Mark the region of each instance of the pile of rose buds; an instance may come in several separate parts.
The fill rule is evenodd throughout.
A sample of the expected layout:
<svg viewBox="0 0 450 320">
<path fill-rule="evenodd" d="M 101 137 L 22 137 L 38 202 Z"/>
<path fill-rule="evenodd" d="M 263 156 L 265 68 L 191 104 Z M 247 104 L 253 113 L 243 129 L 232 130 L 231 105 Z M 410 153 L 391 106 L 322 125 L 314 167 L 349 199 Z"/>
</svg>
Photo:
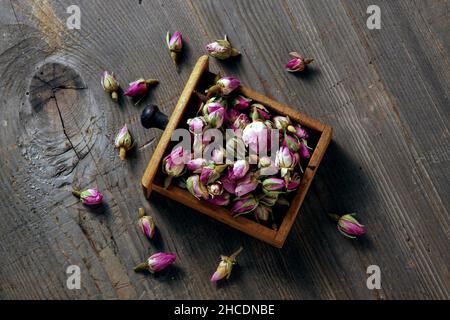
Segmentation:
<svg viewBox="0 0 450 320">
<path fill-rule="evenodd" d="M 193 142 L 192 151 L 188 151 L 181 146 L 177 146 L 163 160 L 163 172 L 167 175 L 166 186 L 168 186 L 173 178 L 177 178 L 193 196 L 203 201 L 228 208 L 235 217 L 243 215 L 253 216 L 256 221 L 276 228 L 273 206 L 288 204 L 286 197 L 299 188 L 302 174 L 301 159 L 309 159 L 313 150 L 308 144 L 309 134 L 300 124 L 292 122 L 289 117 L 273 114 L 263 105 L 237 93 L 241 81 L 232 77 L 223 77 L 207 90 L 207 101 L 203 103 L 197 116 L 187 121 Z M 208 137 L 210 129 L 231 133 L 223 143 L 225 147 L 211 148 Z M 238 159 L 234 157 L 229 161 L 229 152 L 234 151 L 235 144 L 244 146 L 244 155 Z M 266 151 L 276 145 L 275 154 L 269 158 Z M 212 155 L 207 159 L 206 153 Z M 218 146 L 215 139 L 214 146 Z"/>
<path fill-rule="evenodd" d="M 240 81 L 232 77 L 222 77 L 206 93 L 206 98 L 196 117 L 188 120 L 187 124 L 193 137 L 193 149 L 203 151 L 208 148 L 210 140 L 204 138 L 208 129 L 233 132 L 232 138 L 226 141 L 226 148 L 214 149 L 210 157 L 197 156 L 196 152 L 188 152 L 181 147 L 177 147 L 163 160 L 163 172 L 167 175 L 166 186 L 175 178 L 195 197 L 208 203 L 229 208 L 234 217 L 252 214 L 256 221 L 276 227 L 273 208 L 278 205 L 289 205 L 285 196 L 299 188 L 302 175 L 301 159 L 309 159 L 313 150 L 308 145 L 309 134 L 300 124 L 294 123 L 288 117 L 273 114 L 263 105 L 236 93 L 240 85 Z M 146 271 L 155 273 L 165 269 L 176 261 L 176 254 L 157 252 L 136 267 L 134 271 Z M 224 39 L 214 41 L 204 48 L 210 56 L 220 60 L 225 60 L 242 55 L 224 35 Z M 347 237 L 354 238 L 364 235 L 365 229 L 352 215 L 332 216 L 338 223 L 338 230 Z M 158 80 L 140 78 L 130 83 L 124 94 L 138 104 L 147 94 L 152 86 L 158 84 Z M 230 256 L 222 255 L 218 268 L 210 280 L 215 283 L 220 280 L 229 278 L 237 257 L 244 250 L 241 248 Z M 135 145 L 128 126 L 124 125 L 115 138 L 114 145 L 118 152 L 121 160 L 125 160 L 127 154 Z M 177 31 L 172 34 L 168 32 L 166 36 L 166 44 L 171 58 L 177 69 L 183 47 L 183 36 Z M 102 205 L 104 195 L 96 189 L 90 188 L 81 191 L 75 188 L 72 192 L 84 206 Z M 114 102 L 119 102 L 120 84 L 113 72 L 104 71 L 101 78 L 101 85 Z M 153 240 L 156 230 L 155 220 L 140 207 L 138 225 L 145 237 Z M 291 52 L 292 59 L 285 65 L 285 70 L 292 73 L 303 72 L 313 59 L 304 58 L 296 52 Z M 240 144 L 244 146 L 244 157 L 224 162 L 225 157 Z M 274 157 L 263 155 L 262 150 L 273 145 L 277 146 Z"/>
</svg>

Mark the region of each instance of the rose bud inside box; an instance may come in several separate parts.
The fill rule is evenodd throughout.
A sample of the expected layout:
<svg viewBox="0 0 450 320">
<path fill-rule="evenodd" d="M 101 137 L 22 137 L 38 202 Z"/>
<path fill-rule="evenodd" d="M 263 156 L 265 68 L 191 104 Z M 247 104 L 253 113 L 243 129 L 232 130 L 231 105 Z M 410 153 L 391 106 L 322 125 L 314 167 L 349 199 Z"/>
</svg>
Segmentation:
<svg viewBox="0 0 450 320">
<path fill-rule="evenodd" d="M 171 117 L 167 119 L 155 106 L 148 106 L 143 114 L 142 122 L 145 127 L 157 127 L 165 130 L 142 179 L 142 183 L 147 197 L 154 191 L 225 223 L 271 245 L 282 248 L 331 139 L 332 128 L 241 85 L 236 78 L 218 76 L 208 70 L 208 57 L 204 56 L 199 59 Z"/>
</svg>

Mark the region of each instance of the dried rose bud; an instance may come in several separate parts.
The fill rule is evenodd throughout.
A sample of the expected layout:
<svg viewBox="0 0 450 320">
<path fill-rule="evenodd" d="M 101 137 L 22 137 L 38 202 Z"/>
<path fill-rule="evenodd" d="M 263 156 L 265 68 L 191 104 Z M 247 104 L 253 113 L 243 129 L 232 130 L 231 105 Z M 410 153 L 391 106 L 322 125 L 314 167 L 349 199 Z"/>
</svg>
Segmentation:
<svg viewBox="0 0 450 320">
<path fill-rule="evenodd" d="M 240 114 L 238 118 L 229 126 L 230 130 L 231 128 L 235 134 L 241 136 L 243 131 L 250 123 L 250 121 L 246 114 Z"/>
<path fill-rule="evenodd" d="M 226 114 L 226 120 L 229 125 L 232 125 L 243 113 L 233 108 L 228 108 Z"/>
<path fill-rule="evenodd" d="M 225 100 L 222 99 L 212 98 L 203 106 L 203 112 L 205 121 L 213 128 L 220 128 L 224 122 L 226 110 L 225 109 Z"/>
<path fill-rule="evenodd" d="M 290 151 L 294 152 L 298 152 L 300 148 L 300 142 L 297 137 L 286 134 L 285 134 L 282 146 L 287 147 L 288 147 Z"/>
<path fill-rule="evenodd" d="M 222 177 L 220 181 L 221 181 L 223 185 L 225 190 L 229 193 L 234 195 L 236 190 L 237 184 L 235 180 L 231 180 L 228 176 L 223 176 L 225 177 Z"/>
<path fill-rule="evenodd" d="M 206 126 L 206 123 L 203 117 L 195 117 L 197 118 L 189 119 L 187 122 L 188 126 L 189 124 L 189 129 L 191 133 L 196 134 L 201 134 Z"/>
<path fill-rule="evenodd" d="M 206 46 L 206 50 L 207 50 L 209 55 L 220 60 L 225 60 L 231 57 L 239 56 L 240 52 L 233 48 L 226 35 L 225 36 L 223 40 L 218 40 L 214 42 L 209 44 Z"/>
<path fill-rule="evenodd" d="M 309 147 L 306 140 L 303 140 L 301 144 L 300 142 L 299 154 L 301 158 L 309 159 L 311 156 L 310 150 L 312 150 L 313 149 Z"/>
<path fill-rule="evenodd" d="M 161 271 L 174 263 L 176 259 L 176 255 L 175 254 L 167 253 L 156 253 L 148 258 L 146 262 L 140 264 L 136 267 L 135 267 L 134 271 L 139 272 L 144 271 L 148 271 L 152 273 L 155 273 Z"/>
<path fill-rule="evenodd" d="M 275 163 L 277 167 L 281 168 L 281 176 L 283 177 L 287 175 L 288 171 L 292 170 L 298 163 L 298 160 L 295 154 L 290 151 L 289 148 L 282 146 L 278 152 L 277 150 Z"/>
<path fill-rule="evenodd" d="M 100 204 L 101 203 L 103 199 L 103 195 L 98 190 L 94 189 L 90 188 L 92 189 L 87 189 L 83 191 L 74 190 L 73 189 L 72 194 L 80 199 L 82 203 L 89 206 L 96 205 Z"/>
<path fill-rule="evenodd" d="M 213 94 L 218 93 L 224 96 L 227 96 L 240 87 L 240 81 L 237 79 L 233 77 L 223 77 L 217 81 L 216 85 L 212 86 L 211 88 L 207 90 L 208 97 L 211 97 Z"/>
<path fill-rule="evenodd" d="M 139 208 L 139 219 L 138 223 L 145 236 L 151 240 L 154 236 L 156 230 L 156 226 L 153 217 L 144 215 L 146 214 L 143 208 Z"/>
<path fill-rule="evenodd" d="M 309 136 L 307 132 L 302 126 L 298 125 L 292 126 L 292 125 L 288 127 L 288 131 L 291 133 L 295 134 L 299 139 L 308 139 L 309 137 Z"/>
<path fill-rule="evenodd" d="M 300 185 L 301 181 L 301 180 L 300 176 L 296 173 L 294 173 L 286 183 L 286 188 L 288 192 L 291 192 L 297 190 Z"/>
<path fill-rule="evenodd" d="M 186 166 L 188 170 L 194 172 L 192 173 L 200 174 L 203 168 L 203 167 L 207 165 L 207 160 L 202 158 L 198 158 L 196 159 L 190 160 L 186 165 Z"/>
<path fill-rule="evenodd" d="M 285 186 L 285 181 L 284 179 L 274 178 L 267 178 L 269 179 L 265 179 L 262 184 L 264 193 L 265 192 L 270 192 L 282 190 Z"/>
<path fill-rule="evenodd" d="M 200 179 L 200 180 L 202 184 L 206 185 L 210 184 L 214 182 L 220 178 L 220 173 L 218 169 L 216 171 L 216 166 L 214 165 L 209 165 L 204 167 L 203 168 L 201 172 Z"/>
<path fill-rule="evenodd" d="M 150 85 L 153 85 L 158 84 L 158 81 L 153 79 L 146 80 L 142 78 L 130 83 L 129 88 L 125 91 L 124 95 L 133 98 L 140 98 L 144 97 L 147 93 Z"/>
<path fill-rule="evenodd" d="M 297 52 L 291 52 L 290 54 L 293 58 L 287 63 L 285 67 L 286 71 L 291 72 L 300 72 L 304 71 L 307 65 L 314 61 L 314 59 L 302 58 L 304 57 L 300 56 Z"/>
<path fill-rule="evenodd" d="M 258 197 L 259 203 L 267 206 L 272 207 L 276 205 L 278 200 L 279 200 L 280 192 L 268 192 L 261 195 Z"/>
<path fill-rule="evenodd" d="M 207 189 L 204 184 L 201 183 L 199 175 L 194 175 L 190 177 L 189 177 L 186 182 L 186 187 L 189 192 L 198 199 L 203 199 L 207 200 L 209 198 L 209 194 Z"/>
<path fill-rule="evenodd" d="M 232 204 L 231 213 L 232 211 L 234 217 L 249 213 L 255 210 L 259 204 L 257 199 L 251 193 L 242 197 L 234 199 L 233 206 Z"/>
<path fill-rule="evenodd" d="M 167 32 L 166 39 L 167 45 L 169 49 L 171 57 L 175 65 L 178 66 L 178 56 L 181 52 L 183 47 L 183 43 L 182 36 L 180 32 L 176 31 L 171 37 L 170 32 Z"/>
<path fill-rule="evenodd" d="M 258 164 L 259 166 L 259 174 L 262 176 L 270 176 L 278 174 L 278 173 L 280 169 L 276 166 L 274 161 L 269 157 L 261 157 Z"/>
<path fill-rule="evenodd" d="M 273 124 L 274 122 L 275 127 L 281 131 L 285 131 L 291 124 L 289 117 L 279 116 L 275 116 L 273 119 Z"/>
<path fill-rule="evenodd" d="M 111 93 L 111 97 L 113 101 L 117 102 L 118 101 L 118 97 L 119 83 L 114 75 L 114 73 L 109 73 L 108 71 L 104 71 L 102 75 L 101 82 L 101 84 L 105 92 Z"/>
<path fill-rule="evenodd" d="M 190 155 L 184 150 L 182 146 L 180 146 L 173 149 L 171 153 L 163 159 L 162 167 L 164 173 L 171 177 L 178 177 L 183 174 L 185 170 L 186 164 L 189 160 Z"/>
<path fill-rule="evenodd" d="M 337 216 L 331 216 L 335 219 L 338 220 L 338 230 L 345 236 L 353 239 L 357 237 L 361 236 L 365 234 L 365 229 L 364 225 L 361 224 L 354 218 L 355 214 L 348 214 L 341 217 Z"/>
<path fill-rule="evenodd" d="M 238 181 L 237 182 L 237 186 L 235 190 L 235 195 L 239 197 L 241 197 L 248 194 L 249 193 L 254 191 L 258 187 L 259 183 L 257 174 L 253 174 L 249 173 L 243 178 Z"/>
<path fill-rule="evenodd" d="M 221 195 L 212 197 L 212 196 L 207 199 L 206 201 L 211 204 L 221 206 L 228 206 L 230 203 L 230 194 L 226 192 L 223 192 Z"/>
<path fill-rule="evenodd" d="M 127 125 L 125 125 L 119 132 L 115 139 L 115 147 L 120 150 L 119 151 L 119 155 L 121 160 L 125 160 L 126 156 L 126 152 L 132 149 L 134 145 L 132 136 L 131 135 L 127 127 Z"/>
<path fill-rule="evenodd" d="M 256 208 L 257 209 L 253 212 L 255 213 L 255 218 L 259 221 L 268 222 L 270 218 L 272 215 L 272 208 L 268 206 L 261 204 Z"/>
<path fill-rule="evenodd" d="M 211 160 L 216 164 L 223 164 L 224 162 L 226 152 L 224 148 L 222 147 L 221 147 L 217 149 L 214 149 L 211 155 Z"/>
<path fill-rule="evenodd" d="M 207 186 L 208 191 L 209 195 L 213 198 L 219 196 L 223 194 L 224 190 L 223 184 L 219 181 L 218 181 Z"/>
<path fill-rule="evenodd" d="M 233 167 L 229 168 L 228 178 L 232 180 L 237 180 L 241 179 L 246 175 L 250 168 L 248 161 L 244 160 L 239 160 L 234 163 Z"/>
<path fill-rule="evenodd" d="M 225 278 L 228 279 L 231 275 L 232 269 L 233 267 L 236 263 L 236 258 L 243 250 L 242 246 L 240 249 L 228 257 L 222 255 L 221 257 L 221 261 L 216 271 L 213 275 L 211 279 L 211 282 L 215 283 Z"/>
<path fill-rule="evenodd" d="M 261 120 L 263 121 L 268 120 L 272 117 L 271 116 L 269 112 L 266 107 L 265 107 L 261 104 L 253 104 L 251 107 L 251 117 L 253 121 Z"/>
<path fill-rule="evenodd" d="M 268 150 L 268 144 L 270 136 L 270 132 L 265 123 L 257 121 L 250 124 L 243 130 L 242 139 L 244 141 L 245 145 L 250 147 L 250 149 L 259 152 L 259 150 Z"/>
<path fill-rule="evenodd" d="M 249 108 L 252 100 L 245 97 L 241 95 L 239 95 L 233 100 L 232 105 L 233 107 L 238 110 L 245 110 Z"/>
</svg>

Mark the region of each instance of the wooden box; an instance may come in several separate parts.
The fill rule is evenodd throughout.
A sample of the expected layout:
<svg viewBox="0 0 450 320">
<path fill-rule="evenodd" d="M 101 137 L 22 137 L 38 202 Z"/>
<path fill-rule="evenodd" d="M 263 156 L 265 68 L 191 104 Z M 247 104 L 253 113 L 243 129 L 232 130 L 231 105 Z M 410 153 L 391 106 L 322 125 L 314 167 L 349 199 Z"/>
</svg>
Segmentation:
<svg viewBox="0 0 450 320">
<path fill-rule="evenodd" d="M 246 87 L 240 89 L 242 94 L 262 104 L 275 113 L 288 116 L 315 134 L 316 138 L 314 151 L 306 166 L 300 187 L 292 199 L 290 205 L 278 230 L 271 229 L 243 216 L 234 219 L 228 209 L 210 204 L 195 198 L 188 191 L 176 186 L 171 186 L 165 190 L 161 170 L 163 157 L 170 151 L 172 132 L 186 121 L 187 106 L 191 104 L 196 95 L 195 92 L 206 89 L 202 87 L 203 78 L 213 79 L 215 75 L 209 72 L 208 56 L 204 56 L 199 59 L 171 116 L 160 141 L 142 178 L 142 183 L 146 197 L 149 198 L 152 192 L 156 192 L 209 216 L 264 242 L 279 248 L 283 246 L 295 220 L 313 179 L 332 137 L 332 128 L 299 112 L 266 97 Z"/>
</svg>

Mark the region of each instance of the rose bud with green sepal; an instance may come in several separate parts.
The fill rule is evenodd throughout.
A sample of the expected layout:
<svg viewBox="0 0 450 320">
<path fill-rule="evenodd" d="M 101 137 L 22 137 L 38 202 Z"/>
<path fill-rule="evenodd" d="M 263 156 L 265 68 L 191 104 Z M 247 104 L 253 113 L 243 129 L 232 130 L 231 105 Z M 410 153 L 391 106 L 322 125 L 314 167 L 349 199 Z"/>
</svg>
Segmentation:
<svg viewBox="0 0 450 320">
<path fill-rule="evenodd" d="M 201 183 L 199 175 L 193 175 L 188 178 L 186 182 L 186 187 L 189 192 L 198 199 L 202 199 L 206 200 L 209 198 L 209 194 L 207 189 L 205 185 Z"/>
<path fill-rule="evenodd" d="M 154 273 L 159 272 L 165 269 L 174 263 L 176 259 L 176 255 L 175 254 L 167 253 L 156 253 L 149 257 L 146 262 L 140 264 L 134 269 L 136 272 L 147 271 Z"/>
<path fill-rule="evenodd" d="M 79 198 L 84 205 L 92 206 L 97 205 L 101 203 L 103 199 L 103 195 L 98 190 L 93 188 L 90 188 L 83 191 L 75 190 L 75 188 L 72 192 L 73 195 Z"/>
<path fill-rule="evenodd" d="M 254 104 L 251 106 L 251 110 L 250 115 L 253 121 L 261 120 L 264 121 L 269 120 L 271 117 L 270 113 L 267 109 L 266 107 L 265 107 L 261 104 Z"/>
<path fill-rule="evenodd" d="M 238 110 L 242 111 L 248 109 L 252 100 L 241 95 L 239 95 L 233 100 L 232 105 L 236 110 Z"/>
<path fill-rule="evenodd" d="M 365 234 L 365 227 L 356 220 L 355 215 L 356 214 L 348 214 L 341 217 L 335 216 L 331 216 L 335 219 L 338 220 L 338 230 L 346 237 L 354 239 L 361 236 Z"/>
<path fill-rule="evenodd" d="M 220 60 L 225 60 L 231 57 L 235 57 L 240 55 L 240 52 L 234 48 L 233 48 L 226 35 L 225 36 L 223 40 L 218 40 L 214 42 L 207 45 L 206 49 L 209 55 Z"/>
<path fill-rule="evenodd" d="M 119 155 L 121 160 L 125 160 L 127 152 L 132 149 L 134 145 L 132 136 L 128 129 L 127 125 L 125 125 L 119 132 L 115 139 L 115 147 L 120 150 L 119 151 Z"/>
<path fill-rule="evenodd" d="M 300 72 L 304 71 L 307 65 L 314 61 L 314 59 L 303 58 L 301 55 L 296 52 L 292 52 L 289 54 L 293 57 L 285 66 L 286 71 L 291 72 Z"/>
<path fill-rule="evenodd" d="M 221 195 L 212 197 L 214 196 L 209 197 L 206 201 L 211 204 L 219 206 L 227 206 L 229 205 L 231 201 L 231 197 L 229 193 L 225 192 L 224 191 Z"/>
<path fill-rule="evenodd" d="M 158 84 L 158 80 L 152 79 L 150 79 L 146 80 L 142 78 L 130 83 L 130 84 L 127 90 L 126 90 L 124 94 L 129 97 L 134 98 L 140 98 L 144 97 L 147 93 L 149 89 L 149 86 L 152 85 Z"/>
<path fill-rule="evenodd" d="M 243 178 L 237 181 L 236 185 L 235 194 L 236 196 L 241 197 L 250 193 L 254 191 L 258 186 L 259 185 L 258 174 L 254 173 L 249 173 Z"/>
<path fill-rule="evenodd" d="M 139 219 L 138 223 L 140 228 L 144 234 L 147 238 L 152 239 L 154 236 L 156 229 L 155 221 L 154 221 L 153 217 L 145 215 L 145 212 L 143 208 L 139 208 Z"/>
<path fill-rule="evenodd" d="M 235 217 L 249 213 L 255 210 L 259 204 L 257 199 L 255 198 L 253 194 L 250 193 L 242 197 L 235 198 L 232 206 L 231 211 L 234 217 Z"/>
<path fill-rule="evenodd" d="M 182 35 L 180 32 L 176 31 L 173 35 L 170 35 L 170 32 L 167 32 L 166 39 L 167 45 L 169 49 L 171 57 L 175 65 L 178 67 L 178 59 L 179 55 L 182 51 L 183 45 Z"/>
<path fill-rule="evenodd" d="M 274 191 L 278 191 L 282 190 L 285 186 L 285 181 L 284 179 L 276 178 L 272 177 L 272 178 L 265 179 L 262 183 L 263 190 L 265 193 L 269 193 Z"/>
<path fill-rule="evenodd" d="M 111 97 L 113 101 L 117 102 L 118 100 L 118 92 L 120 85 L 113 73 L 109 73 L 108 71 L 104 71 L 104 72 L 101 79 L 101 84 L 104 90 L 105 91 L 111 94 Z"/>
</svg>

